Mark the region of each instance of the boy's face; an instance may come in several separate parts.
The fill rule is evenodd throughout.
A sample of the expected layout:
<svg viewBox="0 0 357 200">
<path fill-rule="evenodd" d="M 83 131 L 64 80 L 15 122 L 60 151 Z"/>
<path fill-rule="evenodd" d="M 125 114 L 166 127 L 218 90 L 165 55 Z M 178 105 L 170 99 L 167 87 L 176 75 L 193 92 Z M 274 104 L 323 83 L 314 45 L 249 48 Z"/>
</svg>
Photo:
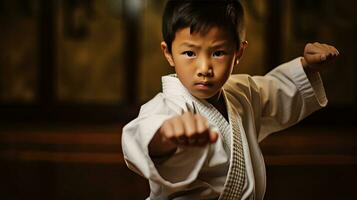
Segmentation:
<svg viewBox="0 0 357 200">
<path fill-rule="evenodd" d="M 222 87 L 229 77 L 242 52 L 237 50 L 237 48 L 233 38 L 228 33 L 217 27 L 212 27 L 206 34 L 198 33 L 190 34 L 190 28 L 185 28 L 176 32 L 175 38 L 172 44 L 172 53 L 169 53 L 166 43 L 162 41 L 161 46 L 170 65 L 174 67 L 179 79 L 192 95 L 198 98 L 210 100 L 210 98 L 214 98 L 219 95 Z"/>
</svg>

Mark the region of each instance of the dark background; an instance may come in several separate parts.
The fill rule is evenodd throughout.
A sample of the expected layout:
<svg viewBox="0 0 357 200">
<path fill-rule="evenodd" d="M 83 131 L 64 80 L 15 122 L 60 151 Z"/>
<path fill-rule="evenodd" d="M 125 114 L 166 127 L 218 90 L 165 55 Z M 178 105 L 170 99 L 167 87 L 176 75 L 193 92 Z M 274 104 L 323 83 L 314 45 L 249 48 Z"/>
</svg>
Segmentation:
<svg viewBox="0 0 357 200">
<path fill-rule="evenodd" d="M 123 159 L 120 142 L 122 126 L 136 116 L 140 105 L 160 91 L 160 76 L 173 72 L 165 62 L 159 46 L 161 39 L 161 16 L 164 0 L 1 0 L 0 8 L 0 198 L 6 200 L 31 199 L 143 199 L 149 195 L 149 189 L 146 180 L 127 169 Z M 305 43 L 318 41 L 335 45 L 342 55 L 322 73 L 329 101 L 327 108 L 317 112 L 297 125 L 264 140 L 261 145 L 266 160 L 268 181 L 266 199 L 357 199 L 355 191 L 357 176 L 357 121 L 355 116 L 357 88 L 357 57 L 355 49 L 357 30 L 355 9 L 356 1 L 308 0 L 248 0 L 242 1 L 247 11 L 247 30 L 249 46 L 239 67 L 234 73 L 264 74 L 279 64 L 301 56 Z"/>
</svg>

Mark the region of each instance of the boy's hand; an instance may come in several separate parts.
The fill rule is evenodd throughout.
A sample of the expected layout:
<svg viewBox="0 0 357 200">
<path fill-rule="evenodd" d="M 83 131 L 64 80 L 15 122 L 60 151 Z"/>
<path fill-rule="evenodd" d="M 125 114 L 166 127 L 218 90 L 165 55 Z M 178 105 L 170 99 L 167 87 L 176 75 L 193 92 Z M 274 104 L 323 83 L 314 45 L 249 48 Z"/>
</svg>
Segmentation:
<svg viewBox="0 0 357 200">
<path fill-rule="evenodd" d="M 323 67 L 323 65 L 335 59 L 339 54 L 338 50 L 334 47 L 330 45 L 318 43 L 319 42 L 314 42 L 316 43 L 309 43 L 305 46 L 303 59 L 302 57 L 301 61 L 303 66 L 305 70 L 314 71 L 316 72 L 320 71 Z"/>
<path fill-rule="evenodd" d="M 194 146 L 203 146 L 207 144 L 216 142 L 218 138 L 218 134 L 210 129 L 209 124 L 206 118 L 201 115 L 190 112 L 186 112 L 181 115 L 176 116 L 169 119 L 164 122 L 159 131 L 159 133 L 164 141 L 168 140 L 172 142 L 177 145 Z"/>
</svg>

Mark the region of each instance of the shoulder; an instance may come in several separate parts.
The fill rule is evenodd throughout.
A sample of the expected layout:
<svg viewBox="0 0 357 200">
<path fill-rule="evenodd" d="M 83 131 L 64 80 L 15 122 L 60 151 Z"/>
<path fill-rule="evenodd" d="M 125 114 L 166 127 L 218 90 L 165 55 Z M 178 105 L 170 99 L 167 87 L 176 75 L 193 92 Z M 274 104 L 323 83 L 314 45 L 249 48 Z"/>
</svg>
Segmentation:
<svg viewBox="0 0 357 200">
<path fill-rule="evenodd" d="M 229 94 L 236 96 L 243 96 L 249 99 L 251 99 L 251 97 L 253 94 L 258 92 L 258 88 L 252 76 L 251 76 L 247 74 L 232 74 L 224 86 L 225 91 Z"/>
<path fill-rule="evenodd" d="M 145 103 L 141 106 L 140 111 L 141 114 L 144 113 L 150 112 L 154 110 L 157 110 L 158 107 L 162 107 L 165 101 L 164 98 L 165 100 L 163 93 L 158 93 L 157 95 L 150 100 Z"/>
<path fill-rule="evenodd" d="M 166 114 L 179 113 L 181 110 L 180 102 L 185 100 L 183 100 L 178 97 L 173 98 L 164 94 L 165 93 L 158 93 L 157 95 L 147 102 L 141 106 L 140 111 L 140 115 L 147 114 Z"/>
</svg>

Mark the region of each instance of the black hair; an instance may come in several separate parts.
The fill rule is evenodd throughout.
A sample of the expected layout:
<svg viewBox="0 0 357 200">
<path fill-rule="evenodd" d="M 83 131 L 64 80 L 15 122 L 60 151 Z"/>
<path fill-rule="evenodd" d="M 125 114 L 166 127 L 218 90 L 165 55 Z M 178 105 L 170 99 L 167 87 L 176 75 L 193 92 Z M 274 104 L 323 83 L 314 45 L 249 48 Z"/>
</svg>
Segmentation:
<svg viewBox="0 0 357 200">
<path fill-rule="evenodd" d="M 162 32 L 164 40 L 167 44 L 168 50 L 171 54 L 172 48 L 172 42 L 174 41 L 176 32 L 184 28 L 190 27 L 190 33 L 205 33 L 211 28 L 216 26 L 228 31 L 233 37 L 237 45 L 237 49 L 239 49 L 244 29 L 244 10 L 239 0 L 168 0 L 165 6 L 162 23 Z"/>
</svg>

